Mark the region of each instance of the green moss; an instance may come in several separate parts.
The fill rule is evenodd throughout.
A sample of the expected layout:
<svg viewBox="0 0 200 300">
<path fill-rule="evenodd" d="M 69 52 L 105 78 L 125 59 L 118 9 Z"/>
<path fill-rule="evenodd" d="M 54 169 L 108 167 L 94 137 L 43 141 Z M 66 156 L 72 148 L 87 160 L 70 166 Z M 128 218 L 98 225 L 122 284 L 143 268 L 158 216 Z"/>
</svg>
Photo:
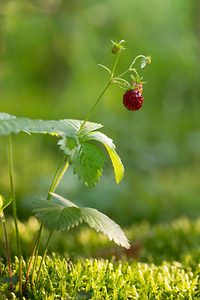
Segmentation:
<svg viewBox="0 0 200 300">
<path fill-rule="evenodd" d="M 28 285 L 26 299 L 35 299 L 39 300 L 48 299 L 194 299 L 198 292 L 199 287 L 198 278 L 200 270 L 198 266 L 194 273 L 184 269 L 183 265 L 176 262 L 170 263 L 164 262 L 159 266 L 152 264 L 141 263 L 133 261 L 129 262 L 116 262 L 100 259 L 81 259 L 75 260 L 71 263 L 67 260 L 58 256 L 47 257 L 43 268 L 42 275 L 37 286 L 33 285 L 32 289 Z M 6 285 L 2 285 L 0 289 L 6 291 Z M 19 293 L 16 288 L 16 295 Z"/>
<path fill-rule="evenodd" d="M 151 226 L 146 222 L 135 224 L 127 230 L 127 234 L 132 242 L 135 246 L 139 245 L 137 252 L 138 260 L 135 259 L 136 254 L 136 250 L 132 250 L 127 257 L 122 249 L 108 242 L 104 236 L 97 234 L 83 226 L 80 231 L 66 232 L 66 240 L 63 234 L 55 234 L 50 251 L 56 251 L 59 255 L 54 253 L 46 258 L 37 287 L 33 285 L 32 290 L 29 282 L 27 289 L 27 299 L 102 299 L 197 299 L 199 294 L 200 254 L 200 219 L 192 221 L 186 218 L 174 220 L 171 224 Z M 22 243 L 27 246 L 33 236 L 33 232 L 37 229 L 38 224 L 34 219 L 30 219 L 24 226 L 24 234 L 22 234 Z M 8 292 L 8 284 L 0 284 L 0 299 L 16 299 Z M 1 267 L 2 277 L 8 276 L 8 267 L 2 263 Z M 13 275 L 16 275 L 18 271 L 18 262 L 16 257 L 13 266 Z M 25 282 L 25 276 L 27 265 L 27 260 L 23 262 L 23 282 Z M 12 224 L 8 225 L 8 231 L 14 238 L 14 230 L 12 234 Z M 17 298 L 18 292 L 18 285 L 16 285 L 14 292 Z M 100 253 L 101 258 L 93 258 Z M 111 256 L 114 252 L 117 257 Z M 38 268 L 41 257 L 39 259 L 37 268 Z M 44 231 L 44 237 L 48 232 Z M 4 251 L 1 247 L 0 252 Z M 14 248 L 13 243 L 11 248 Z"/>
</svg>

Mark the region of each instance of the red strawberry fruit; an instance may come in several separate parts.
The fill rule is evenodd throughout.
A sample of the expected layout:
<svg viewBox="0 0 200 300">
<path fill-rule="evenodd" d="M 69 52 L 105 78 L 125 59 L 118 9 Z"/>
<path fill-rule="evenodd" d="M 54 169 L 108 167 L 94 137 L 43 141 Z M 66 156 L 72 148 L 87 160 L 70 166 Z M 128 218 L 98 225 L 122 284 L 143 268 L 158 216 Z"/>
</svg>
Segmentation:
<svg viewBox="0 0 200 300">
<path fill-rule="evenodd" d="M 137 90 L 138 90 L 140 94 L 142 94 L 143 88 L 142 84 L 138 84 L 137 86 Z"/>
<path fill-rule="evenodd" d="M 126 108 L 131 111 L 135 111 L 139 110 L 142 106 L 143 102 L 143 97 L 140 93 L 138 89 L 137 88 L 135 89 L 127 90 L 123 96 L 123 103 Z"/>
<path fill-rule="evenodd" d="M 136 88 L 140 93 L 141 95 L 143 91 L 143 87 L 141 83 L 132 82 L 131 84 L 133 87 L 133 88 L 137 87 Z"/>
</svg>

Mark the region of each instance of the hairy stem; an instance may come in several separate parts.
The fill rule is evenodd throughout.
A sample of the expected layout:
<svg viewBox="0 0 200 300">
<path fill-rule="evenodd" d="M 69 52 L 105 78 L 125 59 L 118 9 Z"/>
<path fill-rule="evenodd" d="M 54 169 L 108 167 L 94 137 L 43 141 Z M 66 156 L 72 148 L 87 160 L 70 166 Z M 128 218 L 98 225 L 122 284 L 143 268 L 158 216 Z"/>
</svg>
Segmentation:
<svg viewBox="0 0 200 300">
<path fill-rule="evenodd" d="M 21 296 L 22 294 L 22 264 L 21 249 L 21 245 L 19 232 L 18 225 L 17 214 L 16 203 L 14 187 L 13 178 L 13 167 L 12 154 L 12 150 L 11 135 L 9 135 L 8 138 L 9 159 L 9 163 L 10 181 L 11 192 L 12 202 L 12 207 L 13 215 L 15 226 L 16 235 L 18 252 L 19 260 L 19 292 Z"/>
<path fill-rule="evenodd" d="M 54 231 L 55 230 L 52 230 L 49 235 L 45 248 L 42 258 L 41 262 L 40 263 L 39 269 L 37 274 L 36 283 L 37 284 L 38 282 L 42 267 L 44 260 L 46 256 L 47 251 L 50 240 Z"/>
<path fill-rule="evenodd" d="M 115 61 L 112 71 L 111 72 L 110 79 L 111 81 L 114 76 L 114 73 L 118 62 L 121 54 L 121 52 L 119 52 Z"/>
<path fill-rule="evenodd" d="M 41 223 L 37 236 L 35 242 L 31 258 L 30 260 L 26 278 L 25 288 L 26 290 L 29 275 L 31 266 L 34 258 L 33 269 L 32 274 L 31 285 L 32 285 L 34 280 L 35 274 L 35 270 L 37 259 L 41 236 L 43 227 L 43 223 Z M 61 172 L 61 169 L 65 160 L 66 160 L 66 156 L 64 156 L 61 161 L 54 175 L 49 191 L 47 196 L 47 200 L 51 200 L 52 194 L 51 196 L 51 192 L 54 192 L 59 183 L 67 169 L 69 165 L 69 161 L 66 162 Z M 35 254 L 35 258 L 34 256 Z"/>
<path fill-rule="evenodd" d="M 6 249 L 8 262 L 9 270 L 9 276 L 12 277 L 11 262 L 10 255 L 9 246 L 7 233 L 5 219 L 3 212 L 3 210 L 0 214 L 0 216 L 1 220 L 4 233 L 5 239 Z M 12 292 L 12 281 L 10 284 L 10 289 Z"/>
<path fill-rule="evenodd" d="M 112 83 L 114 75 L 115 70 L 121 53 L 120 51 L 119 54 L 118 54 L 113 67 L 112 72 L 111 70 L 109 81 L 104 89 L 100 95 L 97 99 L 97 100 L 87 116 L 81 126 L 79 130 L 79 134 L 83 128 L 85 124 L 88 120 L 91 115 L 99 102 L 110 85 Z"/>
<path fill-rule="evenodd" d="M 122 73 L 118 76 L 117 77 L 119 78 L 131 71 L 134 71 L 138 77 L 139 77 L 139 76 L 135 69 L 132 68 L 138 58 L 142 58 L 147 59 L 144 55 L 140 55 L 136 56 L 127 70 Z"/>
<path fill-rule="evenodd" d="M 29 263 L 27 271 L 25 284 L 23 293 L 24 295 L 25 296 L 26 296 L 26 292 L 28 280 L 30 272 L 31 267 L 33 260 L 36 250 L 37 243 L 39 232 L 37 232 L 37 233 L 33 249 L 31 257 Z"/>
<path fill-rule="evenodd" d="M 51 188 L 49 192 L 49 194 L 47 200 L 51 200 L 52 196 L 51 193 L 53 193 L 61 180 L 65 173 L 69 165 L 69 161 L 67 160 L 61 172 L 60 171 L 60 175 L 57 175 L 57 180 L 56 178 L 55 183 Z"/>
<path fill-rule="evenodd" d="M 138 57 L 137 55 L 131 64 L 129 68 L 130 71 L 132 68 L 132 67 L 135 63 L 138 58 L 142 58 L 146 59 L 147 58 L 143 55 L 138 55 Z"/>
<path fill-rule="evenodd" d="M 49 195 L 48 200 L 51 200 L 52 196 L 51 193 L 53 193 L 58 185 L 60 181 L 65 173 L 69 165 L 69 162 L 68 159 L 64 166 L 62 170 L 58 176 L 59 171 L 57 174 L 57 177 L 53 186 L 51 186 L 51 188 L 49 192 Z M 42 266 L 43 263 L 46 255 L 49 243 L 51 238 L 54 231 L 53 229 L 50 234 L 44 251 L 41 263 L 40 264 L 39 270 L 37 275 L 36 282 L 37 283 L 39 279 L 40 274 Z"/>
<path fill-rule="evenodd" d="M 96 102 L 85 119 L 81 126 L 79 130 L 79 134 L 80 133 L 85 124 L 88 120 L 90 116 L 93 112 L 95 108 L 99 102 L 106 91 L 111 83 L 111 81 L 110 79 L 108 83 L 98 98 Z"/>
<path fill-rule="evenodd" d="M 63 156 L 63 157 L 55 173 L 50 187 L 49 190 L 47 197 L 47 200 L 50 200 L 51 198 L 50 192 L 53 192 L 55 190 L 56 186 L 55 187 L 56 178 L 57 178 L 63 164 L 66 158 L 66 156 Z"/>
</svg>

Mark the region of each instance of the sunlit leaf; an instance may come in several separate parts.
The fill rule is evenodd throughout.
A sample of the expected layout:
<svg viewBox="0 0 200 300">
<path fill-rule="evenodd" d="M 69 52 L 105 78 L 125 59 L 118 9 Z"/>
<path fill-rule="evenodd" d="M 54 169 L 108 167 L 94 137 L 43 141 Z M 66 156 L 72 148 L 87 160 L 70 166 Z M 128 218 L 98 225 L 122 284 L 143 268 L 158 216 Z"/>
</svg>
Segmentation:
<svg viewBox="0 0 200 300">
<path fill-rule="evenodd" d="M 98 141 L 105 145 L 106 145 L 111 148 L 115 149 L 115 146 L 112 140 L 112 139 L 109 138 L 104 134 L 98 131 L 94 131 L 96 132 L 91 132 L 86 135 L 84 135 L 81 139 L 81 141 L 86 141 L 93 140 Z"/>
<path fill-rule="evenodd" d="M 100 132 L 96 131 L 97 132 L 92 132 L 86 135 L 81 139 L 85 141 L 89 140 L 93 140 L 101 142 L 106 148 L 111 159 L 113 165 L 115 176 L 116 182 L 118 183 L 122 180 L 124 172 L 124 167 L 119 156 L 118 155 L 115 150 L 115 146 L 112 140 L 112 139 L 109 138 L 104 134 Z"/>
<path fill-rule="evenodd" d="M 89 188 L 94 186 L 96 182 L 98 182 L 102 172 L 105 161 L 105 157 L 103 153 L 96 147 L 93 144 L 85 142 L 81 142 L 83 143 L 79 144 L 74 153 L 72 157 L 71 162 L 73 165 L 73 169 L 74 173 L 78 174 L 79 179 L 83 179 L 86 184 Z"/>
<path fill-rule="evenodd" d="M 112 162 L 114 170 L 115 175 L 116 183 L 118 183 L 122 180 L 124 173 L 125 170 L 120 158 L 114 149 L 111 148 L 106 145 L 105 146 L 108 152 Z"/>
<path fill-rule="evenodd" d="M 114 241 L 117 244 L 123 246 L 121 247 L 129 248 L 129 243 L 124 233 L 119 226 L 112 220 L 105 215 L 96 210 L 96 209 L 84 207 L 82 208 L 78 207 L 68 200 L 56 194 L 52 193 L 53 197 L 52 201 L 44 200 L 38 200 L 34 202 L 34 210 L 35 215 L 39 220 L 43 222 L 45 226 L 52 230 L 68 230 L 73 227 L 78 226 L 80 223 L 84 222 L 88 224 L 92 228 L 96 231 L 108 236 L 109 239 Z"/>
<path fill-rule="evenodd" d="M 124 233 L 118 224 L 117 224 L 112 220 L 104 214 L 95 209 L 84 207 L 86 208 L 81 208 L 82 217 L 84 222 L 85 222 L 92 228 L 96 231 L 108 236 L 109 240 L 113 240 L 116 244 L 123 246 L 121 247 L 129 248 L 130 246 L 128 241 Z"/>
<path fill-rule="evenodd" d="M 52 135 L 61 136 L 73 137 L 77 137 L 83 121 L 77 120 L 68 119 L 60 120 L 45 120 L 33 119 L 18 117 L 13 116 L 6 113 L 0 113 L 0 135 L 9 135 L 12 133 L 17 134 L 21 131 L 29 133 L 47 133 Z M 102 125 L 100 124 L 90 122 L 86 122 L 80 134 L 83 135 L 91 131 L 102 127 Z"/>
<path fill-rule="evenodd" d="M 66 119 L 57 121 L 53 120 L 44 120 L 24 118 L 20 118 L 4 113 L 0 113 L 0 135 L 9 135 L 12 133 L 17 134 L 21 131 L 31 134 L 32 133 L 50 134 L 63 138 L 58 143 L 61 149 L 70 157 L 70 161 L 73 165 L 74 172 L 78 174 L 79 179 L 83 179 L 86 184 L 90 187 L 94 186 L 96 182 L 98 182 L 101 175 L 105 160 L 103 153 L 96 147 L 92 144 L 87 142 L 93 140 L 101 142 L 106 148 L 109 154 L 113 164 L 117 184 L 122 179 L 124 170 L 122 163 L 115 150 L 115 146 L 112 140 L 102 133 L 98 131 L 93 131 L 102 127 L 101 124 L 90 122 L 86 122 L 81 130 L 80 129 L 84 122 L 79 120 Z"/>
</svg>

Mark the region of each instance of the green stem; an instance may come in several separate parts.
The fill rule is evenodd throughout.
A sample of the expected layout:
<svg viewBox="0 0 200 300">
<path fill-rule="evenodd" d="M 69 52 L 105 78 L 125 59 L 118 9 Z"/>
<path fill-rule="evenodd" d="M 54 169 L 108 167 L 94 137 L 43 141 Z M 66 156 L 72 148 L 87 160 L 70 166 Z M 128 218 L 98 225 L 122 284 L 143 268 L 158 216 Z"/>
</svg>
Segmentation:
<svg viewBox="0 0 200 300">
<path fill-rule="evenodd" d="M 23 293 L 25 297 L 26 296 L 26 292 L 28 280 L 30 272 L 31 267 L 35 253 L 36 249 L 37 243 L 39 232 L 38 232 L 36 236 L 36 237 L 33 250 L 32 253 L 29 263 L 27 271 L 25 285 L 24 284 L 24 289 Z"/>
<path fill-rule="evenodd" d="M 64 166 L 62 171 L 60 172 L 60 171 L 63 164 L 66 158 L 66 156 L 64 156 L 61 161 L 54 175 L 50 188 L 48 193 L 47 200 L 51 200 L 52 194 L 51 196 L 51 192 L 54 192 L 60 181 L 67 169 L 69 165 L 69 163 L 68 159 Z M 33 250 L 33 252 L 31 257 L 33 258 L 35 254 L 32 275 L 31 284 L 33 284 L 35 274 L 35 270 L 37 259 L 39 246 L 42 232 L 43 227 L 43 223 L 41 223 L 38 233 Z M 30 273 L 30 269 L 33 259 L 31 259 L 29 263 L 28 271 L 27 271 L 28 276 L 29 276 L 28 272 Z M 26 287 L 27 285 L 28 277 L 27 276 L 26 283 Z M 59 172 L 60 174 L 59 176 Z"/>
<path fill-rule="evenodd" d="M 57 178 L 63 164 L 66 158 L 66 156 L 63 156 L 63 157 L 54 175 L 49 191 L 47 196 L 47 200 L 50 200 L 51 198 L 50 192 L 54 191 L 55 190 L 56 186 L 55 184 L 56 180 L 56 178 Z M 55 185 L 55 188 L 54 187 Z"/>
<path fill-rule="evenodd" d="M 58 185 L 60 181 L 64 175 L 69 165 L 69 161 L 67 160 L 64 166 L 62 171 L 61 171 L 59 176 L 57 176 L 57 178 L 55 182 L 54 186 L 52 186 L 49 192 L 49 194 L 47 200 L 51 200 L 52 197 L 51 193 L 53 193 Z"/>
<path fill-rule="evenodd" d="M 40 240 L 42 232 L 43 227 L 43 223 L 41 223 L 38 233 L 37 238 L 36 236 L 36 241 L 34 247 L 32 255 L 32 257 L 34 257 L 33 269 L 32 271 L 31 286 L 32 286 L 34 279 L 35 274 L 35 270 L 38 254 L 38 250 L 40 242 Z M 30 261 L 30 265 L 29 269 L 31 267 L 32 261 Z M 28 278 L 27 279 L 28 281 Z"/>
<path fill-rule="evenodd" d="M 55 183 L 52 187 L 51 185 L 51 188 L 49 192 L 49 195 L 48 200 L 51 200 L 52 196 L 51 192 L 52 193 L 53 193 L 58 185 L 60 181 L 65 173 L 69 165 L 69 161 L 67 160 L 66 164 L 64 166 L 62 172 L 61 170 L 59 177 L 58 175 L 56 181 L 55 179 Z M 53 229 L 50 234 L 44 251 L 41 263 L 40 264 L 39 270 L 37 276 L 36 281 L 36 285 L 38 281 L 39 280 L 39 276 L 41 271 L 42 265 L 46 255 L 48 246 L 52 235 L 54 231 Z M 40 238 L 41 234 L 39 237 Z M 33 280 L 33 277 L 32 278 Z"/>
<path fill-rule="evenodd" d="M 119 54 L 118 54 L 115 62 L 113 68 L 111 72 L 110 80 L 112 80 L 112 79 L 114 75 L 115 70 L 120 57 L 121 53 L 120 51 Z"/>
<path fill-rule="evenodd" d="M 135 73 L 137 77 L 138 78 L 139 78 L 139 74 L 137 73 L 136 69 L 131 69 L 129 70 L 135 72 Z M 131 74 L 132 79 L 134 79 L 133 75 Z"/>
<path fill-rule="evenodd" d="M 137 59 L 141 57 L 146 59 L 147 58 L 143 55 L 138 55 L 138 57 L 137 55 L 131 64 L 129 68 L 129 70 L 131 70 L 133 65 L 134 65 Z"/>
<path fill-rule="evenodd" d="M 12 277 L 11 262 L 10 255 L 9 246 L 7 233 L 5 219 L 3 212 L 3 210 L 0 214 L 0 216 L 3 228 L 5 239 L 6 249 L 8 262 L 9 270 L 9 276 Z M 12 281 L 10 284 L 10 289 L 12 292 Z"/>
<path fill-rule="evenodd" d="M 137 59 L 141 57 L 146 59 L 147 58 L 143 55 L 139 55 L 137 56 L 136 56 L 127 70 L 122 73 L 118 76 L 117 77 L 119 78 L 131 71 L 134 71 L 137 75 L 138 76 L 139 76 L 135 69 L 132 69 L 132 68 L 135 63 Z"/>
<path fill-rule="evenodd" d="M 15 225 L 17 244 L 19 260 L 19 292 L 21 296 L 22 294 L 22 265 L 21 248 L 20 237 L 19 233 L 17 215 L 16 202 L 15 195 L 13 179 L 13 169 L 12 154 L 12 150 L 11 135 L 9 135 L 8 138 L 9 159 L 9 164 L 10 180 L 11 192 L 12 202 L 12 206 L 13 216 Z"/>
<path fill-rule="evenodd" d="M 108 83 L 98 98 L 96 102 L 92 108 L 84 121 L 81 126 L 79 130 L 79 134 L 80 133 L 85 124 L 88 120 L 90 116 L 99 102 L 106 91 L 110 85 L 111 83 L 111 78 Z"/>
<path fill-rule="evenodd" d="M 119 82 L 119 84 L 121 80 L 121 83 L 124 83 L 128 86 L 130 86 L 129 82 L 126 80 L 122 78 L 116 78 L 118 77 L 114 78 L 113 77 L 112 82 Z"/>
<path fill-rule="evenodd" d="M 44 260 L 46 256 L 47 251 L 50 240 L 54 231 L 55 230 L 52 230 L 49 235 L 45 248 L 42 258 L 41 262 L 40 263 L 39 269 L 37 274 L 36 283 L 37 284 L 38 282 L 42 267 Z"/>
<path fill-rule="evenodd" d="M 96 102 L 85 119 L 81 126 L 79 130 L 79 134 L 83 128 L 85 124 L 88 120 L 90 116 L 93 112 L 99 102 L 106 91 L 112 82 L 113 80 L 115 70 L 121 53 L 120 51 L 119 54 L 118 54 L 116 59 L 112 70 L 110 74 L 110 78 L 108 83 L 98 98 Z"/>
</svg>

